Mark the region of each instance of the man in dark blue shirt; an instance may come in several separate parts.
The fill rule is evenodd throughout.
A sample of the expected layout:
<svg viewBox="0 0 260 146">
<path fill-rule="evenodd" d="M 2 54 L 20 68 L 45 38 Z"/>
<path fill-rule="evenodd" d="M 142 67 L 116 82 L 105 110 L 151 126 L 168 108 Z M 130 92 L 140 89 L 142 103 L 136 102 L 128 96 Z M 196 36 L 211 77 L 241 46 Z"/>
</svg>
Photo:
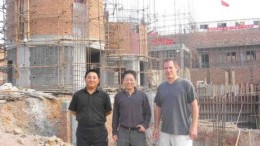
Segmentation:
<svg viewBox="0 0 260 146">
<path fill-rule="evenodd" d="M 105 126 L 106 119 L 106 115 L 110 114 L 112 109 L 110 99 L 108 94 L 104 91 L 98 88 L 97 87 L 99 83 L 99 76 L 96 70 L 91 69 L 86 72 L 85 77 L 86 87 L 74 93 L 73 97 L 70 104 L 69 109 L 74 116 L 75 114 L 78 125 L 76 133 L 77 141 L 77 146 L 108 146 L 108 137 L 107 139 L 108 134 L 107 130 Z"/>
<path fill-rule="evenodd" d="M 112 127 L 113 139 L 117 142 L 117 146 L 145 146 L 147 145 L 146 141 L 145 130 L 148 128 L 151 116 L 151 111 L 147 96 L 143 91 L 137 90 L 136 85 L 136 71 L 129 70 L 124 72 L 123 83 L 125 89 L 115 95 L 114 105 L 113 112 Z"/>
</svg>

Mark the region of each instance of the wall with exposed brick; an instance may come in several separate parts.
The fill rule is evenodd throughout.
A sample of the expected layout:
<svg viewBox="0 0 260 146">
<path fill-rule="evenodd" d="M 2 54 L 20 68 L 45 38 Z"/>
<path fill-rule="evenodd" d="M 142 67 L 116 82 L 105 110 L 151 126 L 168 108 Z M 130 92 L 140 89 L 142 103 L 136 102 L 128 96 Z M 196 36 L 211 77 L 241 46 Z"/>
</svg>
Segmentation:
<svg viewBox="0 0 260 146">
<path fill-rule="evenodd" d="M 103 0 L 86 0 L 88 11 L 89 9 L 89 16 L 88 14 L 89 20 L 89 27 L 87 28 L 89 31 L 89 38 L 95 40 L 104 40 L 105 36 L 104 19 L 104 11 Z"/>
<path fill-rule="evenodd" d="M 252 78 L 252 75 L 250 73 L 250 68 L 246 67 L 241 67 L 239 68 L 235 68 L 233 69 L 235 73 L 235 77 L 236 83 L 242 84 L 249 83 L 250 83 L 250 78 Z"/>
<path fill-rule="evenodd" d="M 140 49 L 139 47 L 140 51 L 140 55 L 148 56 L 148 52 L 147 39 L 147 26 L 143 25 L 139 25 L 138 30 L 139 28 L 139 35 Z"/>
<path fill-rule="evenodd" d="M 258 84 L 260 80 L 260 68 L 254 67 L 249 67 L 245 66 L 245 67 L 235 67 L 227 69 L 228 68 L 216 68 L 206 69 L 208 68 L 202 69 L 191 69 L 191 80 L 194 85 L 196 85 L 197 81 L 201 81 L 206 79 L 207 82 L 210 83 L 219 85 L 227 83 L 229 84 L 233 83 L 238 84 L 244 84 L 251 83 Z M 234 80 L 236 80 L 232 82 L 233 78 L 232 77 L 232 72 L 234 72 Z"/>
<path fill-rule="evenodd" d="M 16 35 L 17 29 L 16 25 L 17 21 L 17 17 L 16 12 L 15 1 L 17 0 L 8 0 L 6 14 L 6 20 L 7 26 L 6 24 L 7 33 L 6 31 L 7 39 L 10 40 L 11 42 L 15 42 Z"/>
<path fill-rule="evenodd" d="M 137 26 L 130 23 L 119 23 L 109 22 L 109 48 L 111 53 L 118 54 L 134 54 L 147 56 L 148 55 L 147 42 L 147 27 L 143 25 L 137 25 Z M 134 26 L 137 32 L 133 32 L 133 30 Z"/>
<path fill-rule="evenodd" d="M 131 51 L 130 46 L 131 40 L 130 42 L 131 34 L 131 27 L 130 23 L 116 23 L 110 22 L 109 25 L 109 50 L 110 48 L 112 52 L 118 54 L 129 54 Z"/>
<path fill-rule="evenodd" d="M 225 70 L 224 70 L 220 68 L 212 68 L 214 69 L 210 69 L 210 79 L 213 84 L 225 84 Z"/>
<path fill-rule="evenodd" d="M 15 41 L 16 34 L 19 32 L 25 36 L 26 36 L 28 32 L 31 36 L 52 35 L 72 35 L 73 31 L 73 6 L 74 0 L 37 0 L 29 1 L 29 10 L 30 16 L 27 15 L 28 9 L 28 5 L 27 0 L 21 1 L 21 4 L 14 0 L 8 0 L 7 7 L 7 35 L 10 40 Z M 89 30 L 85 36 L 89 36 L 89 40 L 104 40 L 104 23 L 103 16 L 104 12 L 103 7 L 103 0 L 86 0 L 86 13 L 88 18 L 86 25 L 86 30 Z M 19 25 L 16 13 L 20 13 L 21 13 L 22 18 Z M 30 24 L 29 25 L 29 29 L 27 23 L 29 19 Z M 19 11 L 19 4 L 20 6 L 20 12 Z"/>
<path fill-rule="evenodd" d="M 4 84 L 6 81 L 7 75 L 4 68 L 8 65 L 7 64 L 6 60 L 4 60 L 5 58 L 5 54 L 4 50 L 1 50 L 0 48 L 0 85 Z M 3 69 L 1 69 L 2 66 Z"/>
<path fill-rule="evenodd" d="M 194 69 L 190 70 L 191 72 L 191 80 L 194 86 L 196 86 L 197 81 L 205 81 L 206 80 L 207 82 L 207 78 L 208 70 L 206 69 Z"/>
<path fill-rule="evenodd" d="M 253 68 L 253 80 L 255 84 L 260 84 L 260 68 L 259 67 L 257 68 Z M 260 90 L 260 89 L 259 88 L 259 90 Z"/>
</svg>

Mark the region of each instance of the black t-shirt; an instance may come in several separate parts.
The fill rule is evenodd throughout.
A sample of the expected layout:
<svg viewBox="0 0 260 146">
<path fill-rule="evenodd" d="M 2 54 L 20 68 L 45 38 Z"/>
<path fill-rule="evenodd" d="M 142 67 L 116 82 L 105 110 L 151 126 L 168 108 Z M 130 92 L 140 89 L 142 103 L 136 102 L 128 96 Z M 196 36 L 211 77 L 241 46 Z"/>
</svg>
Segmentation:
<svg viewBox="0 0 260 146">
<path fill-rule="evenodd" d="M 76 119 L 79 123 L 85 124 L 90 126 L 101 125 L 105 123 L 106 122 L 106 118 L 105 113 L 110 111 L 112 110 L 111 106 L 111 102 L 108 94 L 104 91 L 100 89 L 98 89 L 91 95 L 89 94 L 85 88 L 84 88 L 80 90 L 76 92 L 75 92 L 72 98 L 69 108 L 69 110 L 77 112 Z"/>
</svg>

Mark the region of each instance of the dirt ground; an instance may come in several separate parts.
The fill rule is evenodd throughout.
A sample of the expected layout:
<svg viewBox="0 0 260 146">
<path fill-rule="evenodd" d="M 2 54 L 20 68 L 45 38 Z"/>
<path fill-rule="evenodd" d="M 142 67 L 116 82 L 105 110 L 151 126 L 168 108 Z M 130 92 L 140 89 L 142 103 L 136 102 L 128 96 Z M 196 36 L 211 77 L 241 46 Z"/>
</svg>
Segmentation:
<svg viewBox="0 0 260 146">
<path fill-rule="evenodd" d="M 60 137 L 60 128 L 65 125 L 61 125 L 61 117 L 62 101 L 70 101 L 71 97 L 69 94 L 65 96 L 57 96 L 57 100 L 41 99 L 29 97 L 25 97 L 22 99 L 0 103 L 0 146 L 66 146 L 72 145 L 63 141 Z M 231 128 L 226 128 L 225 134 L 222 140 L 225 146 L 234 146 L 237 142 L 239 146 L 246 146 L 250 145 L 255 146 L 260 145 L 260 130 L 239 129 L 235 127 Z M 218 140 L 216 136 L 217 132 L 213 132 L 212 123 L 200 123 L 199 128 L 199 134 L 198 138 L 194 142 L 194 146 L 217 146 Z M 108 115 L 106 126 L 107 126 L 109 133 L 108 137 L 109 139 L 109 146 L 113 146 L 115 145 L 112 139 L 111 126 L 111 119 L 112 115 Z M 150 128 L 147 132 L 147 135 L 150 135 L 148 139 L 146 139 L 150 142 L 149 146 L 155 146 L 152 144 L 155 144 L 151 137 L 152 130 Z"/>
<path fill-rule="evenodd" d="M 59 129 L 63 126 L 60 122 L 61 117 L 62 101 L 71 101 L 71 95 L 65 96 L 58 96 L 57 100 L 53 100 L 45 99 L 41 100 L 36 98 L 27 97 L 14 101 L 7 101 L 4 103 L 0 103 L 0 146 L 38 146 L 47 144 L 51 146 L 49 143 L 53 143 L 50 141 L 52 140 L 57 142 L 52 146 L 62 144 L 65 145 L 72 145 L 64 142 L 58 138 L 60 136 Z M 106 126 L 109 132 L 108 139 L 109 137 L 109 145 L 114 146 L 114 142 L 112 139 L 111 127 L 112 123 L 112 115 L 109 115 L 107 118 Z"/>
</svg>

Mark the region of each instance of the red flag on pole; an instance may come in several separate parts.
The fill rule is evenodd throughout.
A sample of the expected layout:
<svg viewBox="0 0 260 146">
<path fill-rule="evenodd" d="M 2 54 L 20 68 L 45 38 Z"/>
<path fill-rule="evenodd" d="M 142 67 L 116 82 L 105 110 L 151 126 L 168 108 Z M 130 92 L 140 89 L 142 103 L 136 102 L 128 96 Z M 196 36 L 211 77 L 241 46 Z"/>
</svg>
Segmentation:
<svg viewBox="0 0 260 146">
<path fill-rule="evenodd" d="M 223 0 L 221 0 L 221 5 L 226 6 L 224 7 L 229 7 L 229 3 L 228 3 Z"/>
</svg>

